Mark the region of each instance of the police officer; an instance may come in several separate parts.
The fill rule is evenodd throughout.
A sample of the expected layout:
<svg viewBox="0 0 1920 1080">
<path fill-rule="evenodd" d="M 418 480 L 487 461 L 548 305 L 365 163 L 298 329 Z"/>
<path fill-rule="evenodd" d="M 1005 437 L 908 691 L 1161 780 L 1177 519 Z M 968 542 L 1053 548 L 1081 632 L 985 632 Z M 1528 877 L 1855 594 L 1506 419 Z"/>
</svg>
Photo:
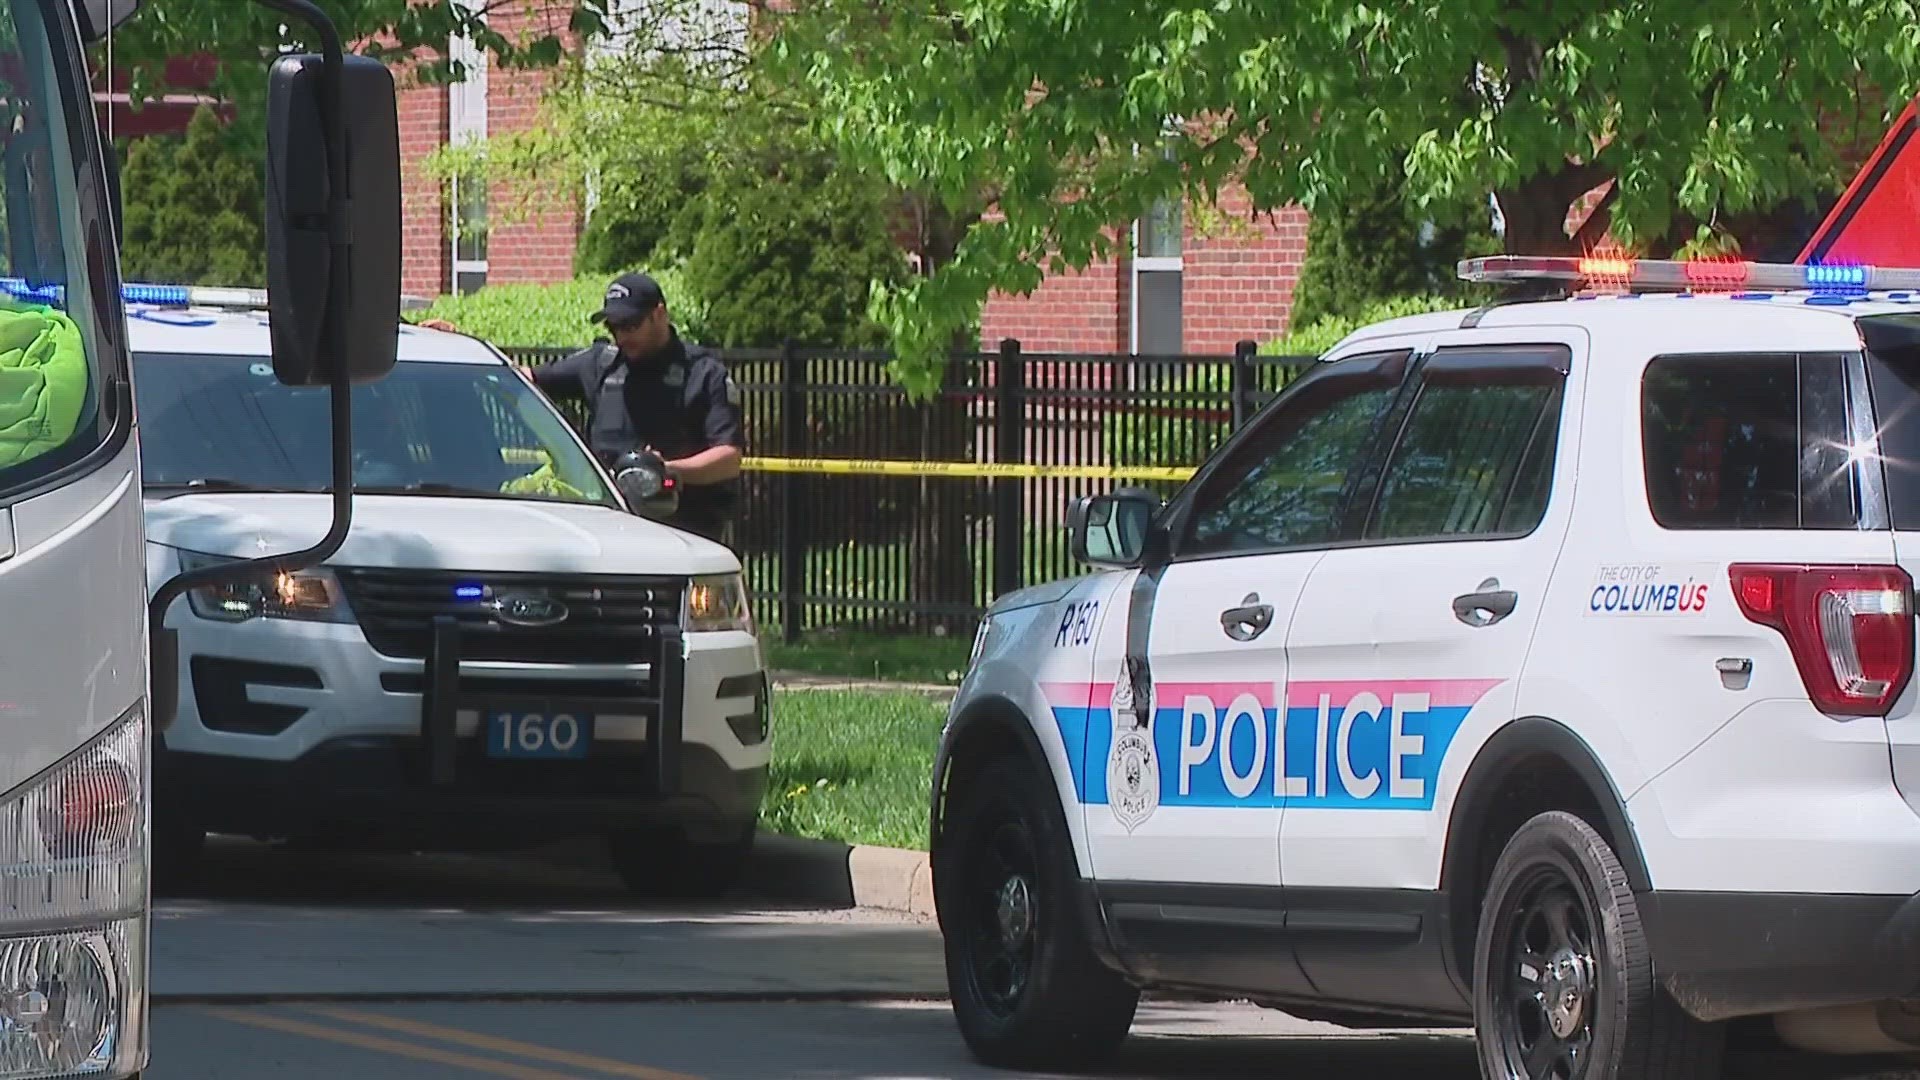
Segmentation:
<svg viewBox="0 0 1920 1080">
<path fill-rule="evenodd" d="M 681 487 L 679 508 L 671 524 L 733 547 L 733 519 L 739 501 L 738 480 L 746 444 L 739 388 L 715 352 L 682 339 L 673 325 L 661 287 L 645 273 L 628 273 L 611 282 L 592 321 L 605 324 L 612 337 L 556 361 L 532 369 L 528 377 L 551 398 L 586 401 L 590 414 L 588 445 L 608 465 L 626 451 L 649 448 L 661 455 Z"/>
</svg>

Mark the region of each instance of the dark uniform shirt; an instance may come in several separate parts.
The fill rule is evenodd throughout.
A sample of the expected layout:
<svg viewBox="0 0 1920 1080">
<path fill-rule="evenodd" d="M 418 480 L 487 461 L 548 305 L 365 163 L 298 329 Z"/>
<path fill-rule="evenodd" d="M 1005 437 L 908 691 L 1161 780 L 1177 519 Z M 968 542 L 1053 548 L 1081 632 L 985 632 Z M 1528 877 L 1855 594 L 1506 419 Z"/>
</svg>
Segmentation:
<svg viewBox="0 0 1920 1080">
<path fill-rule="evenodd" d="M 672 461 L 721 445 L 734 445 L 746 453 L 746 440 L 739 392 L 726 367 L 712 350 L 685 342 L 676 334 L 656 356 L 628 361 L 611 343 L 601 342 L 532 371 L 536 384 L 552 397 L 585 400 L 598 391 L 598 400 L 590 402 L 592 420 L 586 441 L 603 463 L 609 464 L 624 452 L 648 445 Z M 683 486 L 679 504 L 686 511 L 709 511 L 731 508 L 738 499 L 737 480 L 718 483 Z"/>
</svg>

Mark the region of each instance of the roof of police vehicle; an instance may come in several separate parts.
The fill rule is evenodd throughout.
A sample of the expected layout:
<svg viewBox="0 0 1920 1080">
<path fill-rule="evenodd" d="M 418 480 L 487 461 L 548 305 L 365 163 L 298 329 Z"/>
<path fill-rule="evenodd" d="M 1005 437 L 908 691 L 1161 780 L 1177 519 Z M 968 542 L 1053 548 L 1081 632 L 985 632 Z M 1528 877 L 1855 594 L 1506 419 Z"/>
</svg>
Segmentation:
<svg viewBox="0 0 1920 1080">
<path fill-rule="evenodd" d="M 252 357 L 271 355 L 271 344 L 266 311 L 129 303 L 126 308 L 130 350 L 135 353 L 166 353 Z M 502 364 L 502 358 L 480 340 L 463 335 L 424 328 L 404 323 L 400 325 L 398 360 Z"/>
<path fill-rule="evenodd" d="M 1859 341 L 1853 320 L 1875 315 L 1904 314 L 1920 316 L 1920 291 L 1896 291 L 1843 295 L 1814 291 L 1731 293 L 1628 292 L 1579 294 L 1572 297 L 1503 301 L 1481 308 L 1466 307 L 1394 318 L 1357 329 L 1334 348 L 1344 352 L 1367 340 L 1397 335 L 1443 333 L 1473 328 L 1538 327 L 1570 327 L 1613 338 L 1641 338 L 1655 343 L 1670 339 L 1688 349 L 1708 340 L 1728 349 L 1858 349 Z M 1478 312 L 1472 327 L 1465 326 L 1468 315 Z"/>
</svg>

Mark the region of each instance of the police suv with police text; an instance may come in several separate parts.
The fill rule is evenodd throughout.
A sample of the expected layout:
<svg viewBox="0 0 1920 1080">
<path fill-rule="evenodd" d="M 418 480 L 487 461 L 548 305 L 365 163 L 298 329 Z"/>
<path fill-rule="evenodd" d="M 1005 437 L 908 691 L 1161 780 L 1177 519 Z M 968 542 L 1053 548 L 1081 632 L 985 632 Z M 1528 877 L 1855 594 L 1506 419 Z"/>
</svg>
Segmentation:
<svg viewBox="0 0 1920 1080">
<path fill-rule="evenodd" d="M 384 380 L 353 389 L 353 526 L 337 555 L 311 569 L 192 592 L 168 614 L 179 635 L 179 713 L 154 750 L 155 862 L 163 878 L 190 868 L 209 832 L 313 843 L 440 848 L 509 848 L 603 838 L 628 885 L 642 892 L 703 896 L 725 890 L 750 850 L 768 777 L 768 688 L 738 560 L 726 547 L 639 515 L 560 413 L 489 344 L 470 337 L 403 325 L 397 364 Z M 327 390 L 287 387 L 274 378 L 266 316 L 252 291 L 130 286 L 128 318 L 145 489 L 148 576 L 153 587 L 192 567 L 304 547 L 327 532 L 331 511 Z"/>
<path fill-rule="evenodd" d="M 1920 1051 L 1920 680 L 1915 680 L 1915 577 L 1920 574 L 1920 271 L 1851 267 L 1499 257 L 1462 263 L 1462 276 L 1556 293 L 1367 326 L 1339 343 L 1231 437 L 1169 501 L 1125 489 L 1074 504 L 1071 542 L 1094 573 L 1001 597 L 982 624 L 934 766 L 931 858 L 954 1012 L 976 1056 L 1012 1068 L 1061 1068 L 1094 1063 L 1125 1039 L 1143 988 L 1225 995 L 1351 1026 L 1473 1026 L 1485 1077 L 1715 1077 L 1726 1046 L 1754 1038 L 1820 1053 Z"/>
</svg>

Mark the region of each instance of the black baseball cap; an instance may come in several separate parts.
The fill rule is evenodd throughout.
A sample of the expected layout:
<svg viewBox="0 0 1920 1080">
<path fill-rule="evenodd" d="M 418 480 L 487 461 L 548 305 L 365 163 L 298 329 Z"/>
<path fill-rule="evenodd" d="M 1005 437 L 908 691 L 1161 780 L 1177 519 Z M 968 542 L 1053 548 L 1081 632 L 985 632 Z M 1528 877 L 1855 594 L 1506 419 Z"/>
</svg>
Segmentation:
<svg viewBox="0 0 1920 1080">
<path fill-rule="evenodd" d="M 605 293 L 602 308 L 591 317 L 591 321 L 617 323 L 635 321 L 648 315 L 664 301 L 664 294 L 656 281 L 645 273 L 635 272 L 621 275 L 610 283 Z"/>
</svg>

